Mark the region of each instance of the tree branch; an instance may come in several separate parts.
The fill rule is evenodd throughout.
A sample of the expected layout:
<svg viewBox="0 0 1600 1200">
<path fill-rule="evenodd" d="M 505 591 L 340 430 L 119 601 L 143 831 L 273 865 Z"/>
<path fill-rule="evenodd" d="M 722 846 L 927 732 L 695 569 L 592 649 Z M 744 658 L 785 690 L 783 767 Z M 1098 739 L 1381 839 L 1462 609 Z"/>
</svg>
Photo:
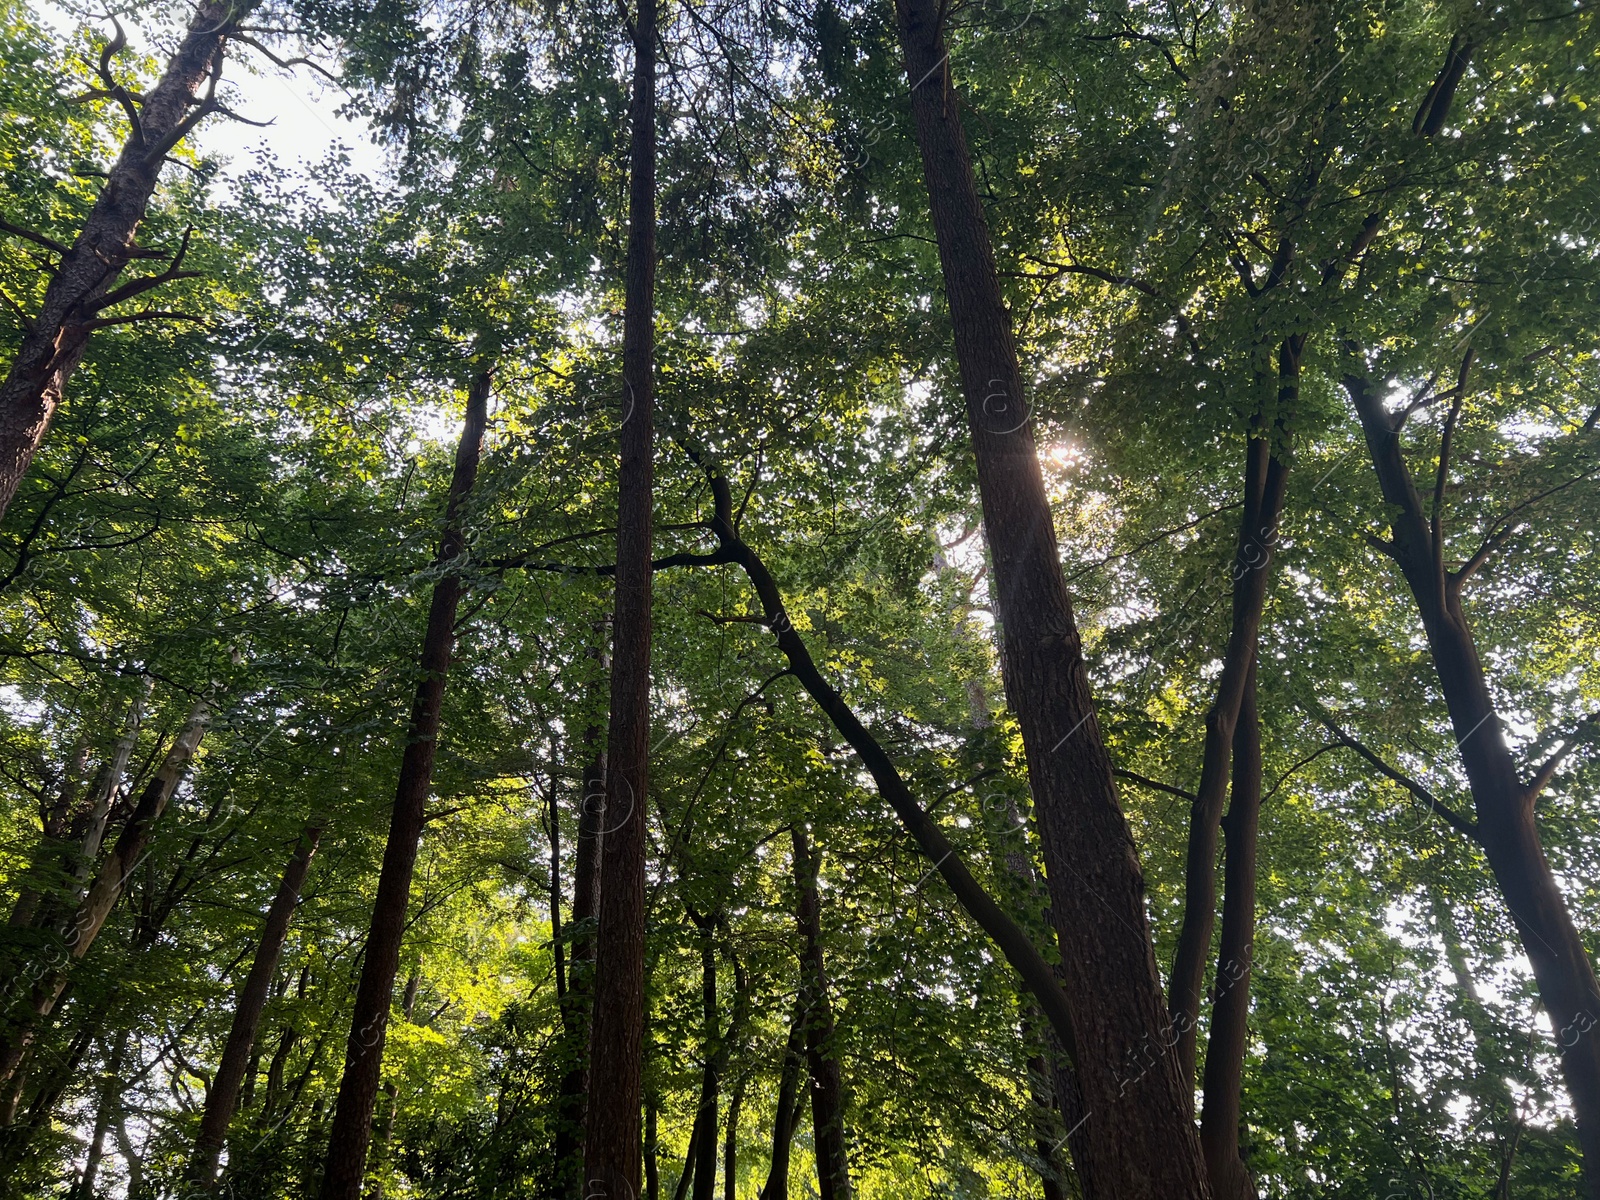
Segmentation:
<svg viewBox="0 0 1600 1200">
<path fill-rule="evenodd" d="M 1172 795 L 1192 803 L 1197 799 L 1195 794 L 1178 787 L 1120 768 L 1113 767 L 1113 775 L 1150 789 Z"/>
<path fill-rule="evenodd" d="M 1476 824 L 1439 800 L 1435 794 L 1421 783 L 1390 765 L 1372 750 L 1338 726 L 1326 712 L 1319 714 L 1320 721 L 1340 744 L 1354 751 L 1387 778 L 1403 787 L 1453 827 L 1473 841 L 1478 841 L 1478 832 Z"/>
<path fill-rule="evenodd" d="M 1600 723 L 1600 711 L 1584 717 L 1577 725 L 1559 750 L 1550 755 L 1536 770 L 1532 779 L 1524 790 L 1524 801 L 1532 805 L 1549 784 L 1555 772 L 1566 758 L 1582 743 L 1588 730 Z"/>
</svg>

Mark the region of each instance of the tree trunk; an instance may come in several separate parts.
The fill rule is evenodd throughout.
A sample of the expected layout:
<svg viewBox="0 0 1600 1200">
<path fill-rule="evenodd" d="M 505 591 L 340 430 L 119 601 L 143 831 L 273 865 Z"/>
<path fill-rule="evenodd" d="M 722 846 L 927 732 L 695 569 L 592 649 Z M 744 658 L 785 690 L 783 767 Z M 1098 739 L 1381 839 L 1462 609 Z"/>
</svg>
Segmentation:
<svg viewBox="0 0 1600 1200">
<path fill-rule="evenodd" d="M 658 1105 L 653 1097 L 647 1102 L 645 1132 L 644 1161 L 647 1200 L 659 1200 L 660 1192 L 658 1126 Z"/>
<path fill-rule="evenodd" d="M 656 0 L 640 0 L 632 34 L 635 56 L 630 113 L 629 229 L 625 276 L 618 528 L 606 804 L 589 1068 L 591 1082 L 585 1129 L 584 1192 L 594 1200 L 634 1200 L 640 1188 L 644 962 L 645 813 L 648 783 L 652 544 L 656 127 Z"/>
<path fill-rule="evenodd" d="M 38 313 L 31 319 L 0 391 L 0 517 L 4 514 L 43 439 L 69 379 L 84 355 L 92 330 L 116 318 L 101 315 L 103 311 L 150 288 L 137 280 L 112 290 L 121 272 L 132 259 L 143 255 L 134 242 L 167 155 L 195 124 L 215 107 L 199 97 L 201 87 L 220 75 L 226 40 L 239 20 L 253 7 L 250 3 L 232 4 L 204 0 L 197 7 L 183 39 L 156 85 L 138 102 L 129 97 L 125 104 L 137 107 L 138 118 L 76 241 L 62 252 Z M 167 270 L 170 275 L 181 266 L 181 252 Z"/>
<path fill-rule="evenodd" d="M 720 1071 L 723 1050 L 718 1018 L 717 973 L 714 917 L 701 918 L 692 914 L 701 934 L 703 1049 L 702 1085 L 696 1115 L 696 1153 L 693 1159 L 694 1179 L 691 1200 L 714 1200 L 716 1180 L 718 1119 L 720 1088 Z"/>
<path fill-rule="evenodd" d="M 218 1162 L 235 1108 L 240 1086 L 255 1048 L 256 1035 L 300 893 L 321 836 L 321 828 L 309 824 L 302 830 L 265 918 L 260 939 L 250 971 L 241 985 L 228 1038 L 210 1087 L 189 1169 L 190 1182 L 203 1189 L 210 1189 L 216 1177 Z"/>
<path fill-rule="evenodd" d="M 836 1036 L 821 942 L 820 904 L 817 886 L 819 863 L 812 853 L 806 828 L 798 822 L 792 829 L 793 867 L 797 890 L 796 918 L 801 938 L 802 1005 L 806 1014 L 805 1045 L 811 1080 L 814 1141 L 821 1200 L 850 1200 L 852 1189 L 849 1173 L 842 1078 L 836 1054 Z"/>
<path fill-rule="evenodd" d="M 363 968 L 354 1003 L 346 1059 L 330 1134 L 320 1195 L 323 1200 L 359 1200 L 362 1184 L 409 895 L 423 825 L 441 719 L 441 708 L 454 640 L 454 627 L 461 588 L 459 569 L 467 551 L 461 513 L 475 482 L 486 424 L 491 374 L 487 370 L 474 377 L 469 388 L 462 435 L 457 449 L 436 565 L 445 570 L 433 589 L 416 690 L 397 784 L 396 797 L 365 950 Z"/>
<path fill-rule="evenodd" d="M 124 889 L 128 876 L 143 857 L 153 832 L 203 735 L 208 715 L 207 702 L 197 700 L 184 727 L 166 755 L 162 765 L 143 790 L 127 822 L 66 927 L 63 947 L 56 953 L 31 965 L 26 973 L 33 981 L 25 1004 L 14 1017 L 0 1045 L 0 1086 L 11 1082 L 37 1032 L 39 1024 L 52 1011 L 67 984 L 71 966 L 83 958 L 99 934 Z"/>
<path fill-rule="evenodd" d="M 1023 735 L 1078 1052 L 1076 1066 L 1085 1108 L 1085 1141 L 1096 1186 L 1121 1200 L 1193 1198 L 1207 1195 L 1204 1166 L 1192 1115 L 1192 1100 L 1169 1049 L 1170 1027 L 1143 906 L 1143 881 L 1132 838 L 1117 800 L 1110 763 L 1100 735 L 1027 412 L 1022 374 L 953 88 L 942 26 L 944 8 L 934 0 L 896 0 L 917 135 L 953 328 L 990 547 L 1007 695 Z"/>
<path fill-rule="evenodd" d="M 18 895 L 8 922 L 12 928 L 31 928 L 36 920 L 43 894 L 50 888 L 56 869 L 47 864 L 50 859 L 59 861 L 62 841 L 67 831 L 71 813 L 75 806 L 88 760 L 89 744 L 88 738 L 80 735 L 63 770 L 61 783 L 54 800 L 41 814 L 41 836 L 31 864 L 21 874 L 18 884 Z"/>
<path fill-rule="evenodd" d="M 96 1176 L 104 1156 L 105 1141 L 111 1126 L 113 1109 L 120 1103 L 122 1082 L 120 1072 L 130 1034 L 126 1029 L 118 1037 L 107 1066 L 99 1094 L 93 1131 L 86 1155 L 84 1168 L 72 1195 L 72 1200 L 94 1200 Z"/>
<path fill-rule="evenodd" d="M 1395 420 L 1365 376 L 1351 374 L 1343 380 L 1355 406 L 1389 513 L 1392 539 L 1385 547 L 1403 574 L 1417 605 L 1474 800 L 1477 817 L 1476 833 L 1534 972 L 1543 1005 L 1551 1020 L 1577 1124 L 1587 1195 L 1600 1200 L 1600 983 L 1543 851 L 1534 811 L 1540 785 L 1524 783 L 1506 741 L 1461 600 L 1461 587 L 1471 572 L 1445 570 L 1440 486 L 1430 517 L 1404 459 Z"/>
<path fill-rule="evenodd" d="M 1211 952 L 1217 897 L 1216 876 L 1219 833 L 1227 791 L 1234 734 L 1256 651 L 1288 471 L 1266 436 L 1251 436 L 1247 446 L 1243 509 L 1232 573 L 1232 621 L 1215 698 L 1207 715 L 1202 770 L 1191 811 L 1186 861 L 1184 909 L 1169 987 L 1169 1002 L 1182 1080 L 1192 1087 L 1196 1070 L 1198 1027 L 1206 964 Z M 1280 407 L 1298 388 L 1298 348 L 1287 344 L 1280 351 Z"/>
<path fill-rule="evenodd" d="M 735 1084 L 729 1099 L 723 1158 L 724 1184 L 724 1200 L 737 1200 L 737 1184 L 738 1180 L 737 1163 L 738 1139 L 740 1114 L 746 1086 L 746 1079 L 741 1077 Z"/>
<path fill-rule="evenodd" d="M 1254 947 L 1257 839 L 1262 790 L 1261 738 L 1257 705 L 1256 664 L 1253 658 L 1247 671 L 1234 730 L 1232 795 L 1225 823 L 1226 841 L 1224 906 L 1210 1035 L 1205 1060 L 1201 1138 L 1215 1200 L 1257 1200 L 1258 1193 L 1242 1158 L 1239 1138 L 1242 1116 L 1241 1085 L 1248 1035 L 1249 999 Z"/>
<path fill-rule="evenodd" d="M 382 1091 L 386 1102 L 381 1126 L 376 1135 L 372 1166 L 379 1167 L 391 1143 L 397 1118 L 399 1089 L 393 1081 L 383 1084 Z M 413 965 L 404 988 L 401 1009 L 403 1019 L 408 1023 L 412 1022 L 420 985 L 420 969 Z M 384 1190 L 381 1180 L 375 1180 L 368 1194 L 368 1200 L 383 1200 Z"/>
<path fill-rule="evenodd" d="M 600 854 L 603 827 L 605 775 L 602 743 L 603 731 L 597 723 L 586 726 L 582 742 L 590 756 L 582 772 L 571 915 L 572 930 L 570 968 L 562 1017 L 568 1068 L 561 1079 L 554 1146 L 555 1167 L 553 1183 L 554 1193 L 564 1198 L 582 1194 L 583 1136 L 587 1098 L 590 1019 L 593 1005 L 594 941 L 592 926 L 597 912 Z"/>
<path fill-rule="evenodd" d="M 778 1094 L 772 1129 L 772 1144 L 768 1177 L 758 1200 L 788 1200 L 789 1165 L 793 1136 L 797 1128 L 801 1103 L 800 1080 L 804 1066 L 805 1038 L 807 1022 L 803 994 L 797 1000 L 780 1072 Z"/>
</svg>

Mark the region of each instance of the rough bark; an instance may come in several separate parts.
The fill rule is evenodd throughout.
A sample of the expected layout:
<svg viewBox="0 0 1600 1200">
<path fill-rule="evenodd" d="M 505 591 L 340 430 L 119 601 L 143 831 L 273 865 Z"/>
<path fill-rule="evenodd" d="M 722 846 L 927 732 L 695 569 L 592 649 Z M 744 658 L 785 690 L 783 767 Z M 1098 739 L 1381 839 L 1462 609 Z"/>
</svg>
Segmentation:
<svg viewBox="0 0 1600 1200">
<path fill-rule="evenodd" d="M 254 960 L 238 994 L 229 1034 L 208 1094 L 189 1168 L 190 1181 L 201 1188 L 209 1188 L 216 1178 L 218 1162 L 235 1109 L 241 1084 L 255 1049 L 256 1036 L 289 929 L 309 867 L 321 838 L 321 828 L 310 824 L 302 830 L 265 917 Z"/>
<path fill-rule="evenodd" d="M 797 823 L 792 829 L 793 867 L 797 891 L 796 919 L 801 939 L 801 960 L 806 1056 L 810 1074 L 815 1152 L 821 1200 L 848 1200 L 853 1193 L 849 1173 L 847 1137 L 844 1116 L 844 1091 L 836 1049 L 836 1035 L 822 945 L 820 902 L 817 885 L 819 862 L 813 854 L 805 826 Z"/>
<path fill-rule="evenodd" d="M 634 62 L 630 116 L 629 230 L 625 276 L 618 528 L 606 804 L 589 1068 L 591 1081 L 585 1126 L 584 1193 L 595 1200 L 634 1200 L 640 1188 L 644 961 L 645 812 L 648 782 L 652 546 L 656 123 L 656 0 L 641 0 L 633 27 Z"/>
<path fill-rule="evenodd" d="M 1262 762 L 1254 658 L 1247 670 L 1234 732 L 1231 797 L 1225 823 L 1224 905 L 1210 1034 L 1206 1050 L 1201 1127 L 1201 1140 L 1215 1200 L 1257 1200 L 1257 1190 L 1242 1157 L 1239 1139 L 1242 1115 L 1241 1085 L 1248 1035 L 1249 1000 L 1254 948 L 1257 840 L 1262 791 Z"/>
<path fill-rule="evenodd" d="M 156 85 L 139 100 L 119 88 L 125 107 L 137 113 L 122 150 L 75 242 L 60 255 L 38 313 L 30 320 L 0 391 L 0 517 L 4 514 L 47 431 L 70 376 L 81 361 L 94 328 L 116 319 L 108 310 L 150 289 L 138 280 L 113 288 L 123 269 L 136 257 L 149 257 L 134 242 L 167 155 L 216 104 L 200 94 L 209 79 L 212 92 L 221 71 L 227 38 L 251 5 L 204 1 L 196 8 L 185 35 Z M 163 274 L 182 278 L 176 261 Z M 109 72 L 110 52 L 102 58 L 103 73 Z"/>
<path fill-rule="evenodd" d="M 358 1200 L 361 1190 L 412 877 L 419 846 L 440 726 L 442 702 L 454 641 L 454 628 L 461 589 L 459 568 L 467 550 L 461 515 L 476 478 L 486 424 L 491 375 L 486 371 L 473 378 L 468 393 L 464 425 L 456 453 L 442 533 L 435 564 L 444 571 L 433 588 L 416 689 L 409 722 L 386 846 L 354 1005 L 345 1063 L 330 1134 L 320 1195 L 323 1200 Z"/>
<path fill-rule="evenodd" d="M 11 1083 L 43 1019 L 51 1013 L 67 985 L 72 966 L 88 952 L 122 894 L 129 876 L 143 857 L 156 826 L 203 736 L 208 716 L 207 702 L 196 701 L 184 726 L 151 780 L 147 783 L 111 851 L 104 858 L 90 886 L 66 926 L 61 946 L 32 964 L 25 974 L 33 980 L 23 1004 L 13 1006 L 8 1030 L 0 1041 L 0 1086 Z"/>
<path fill-rule="evenodd" d="M 1085 1144 L 1096 1185 L 1122 1200 L 1205 1196 L 1207 1188 L 1190 1096 L 1168 1047 L 1170 1026 L 1146 920 L 1142 876 L 1098 727 L 1027 411 L 1022 373 L 952 84 L 942 25 L 944 10 L 935 0 L 897 0 L 896 8 L 918 141 L 952 323 L 993 564 L 992 576 L 1002 634 L 1002 664 L 1008 698 L 1021 727 L 1065 973 L 1063 983 L 1078 1041 L 1077 1075 L 1085 1107 Z"/>
<path fill-rule="evenodd" d="M 1543 851 L 1534 808 L 1541 786 L 1523 780 L 1505 738 L 1462 603 L 1461 586 L 1480 562 L 1454 572 L 1445 568 L 1440 486 L 1429 514 L 1402 454 L 1396 418 L 1387 411 L 1376 388 L 1364 375 L 1352 374 L 1344 380 L 1360 421 L 1389 515 L 1392 538 L 1385 546 L 1411 591 L 1425 632 L 1477 813 L 1476 834 L 1536 977 L 1542 1003 L 1552 1022 L 1563 1072 L 1577 1121 L 1587 1195 L 1600 1200 L 1600 983 Z M 1448 469 L 1448 447 L 1439 474 L 1442 481 Z"/>
<path fill-rule="evenodd" d="M 1169 986 L 1169 1004 L 1182 1079 L 1191 1086 L 1195 1078 L 1198 1026 L 1206 965 L 1211 952 L 1217 897 L 1216 868 L 1220 829 L 1227 793 L 1231 753 L 1249 671 L 1254 661 L 1288 472 L 1284 459 L 1273 453 L 1268 436 L 1253 436 L 1247 444 L 1243 509 L 1232 573 L 1232 621 L 1215 696 L 1207 715 L 1201 776 L 1191 808 L 1186 861 L 1184 907 Z M 1285 345 L 1280 352 L 1280 406 L 1298 387 L 1298 348 Z"/>
</svg>

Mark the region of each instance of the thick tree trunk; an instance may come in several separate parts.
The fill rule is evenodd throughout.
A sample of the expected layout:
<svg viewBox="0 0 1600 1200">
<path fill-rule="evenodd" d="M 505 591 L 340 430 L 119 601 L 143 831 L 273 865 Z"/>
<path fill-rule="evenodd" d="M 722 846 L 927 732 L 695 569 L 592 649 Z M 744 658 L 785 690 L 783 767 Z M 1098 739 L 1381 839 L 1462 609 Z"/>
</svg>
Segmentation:
<svg viewBox="0 0 1600 1200">
<path fill-rule="evenodd" d="M 806 1014 L 805 1041 L 810 1074 L 815 1152 L 821 1200 L 849 1200 L 853 1190 L 849 1174 L 842 1077 L 836 1053 L 836 1035 L 821 941 L 820 904 L 817 885 L 819 861 L 812 853 L 806 828 L 798 822 L 792 829 L 793 865 L 797 891 L 796 917 L 801 939 L 802 1004 Z"/>
<path fill-rule="evenodd" d="M 1257 1191 L 1242 1158 L 1239 1138 L 1242 1114 L 1241 1085 L 1248 1035 L 1249 1000 L 1254 946 L 1257 838 L 1262 791 L 1262 762 L 1254 658 L 1247 671 L 1234 730 L 1232 795 L 1224 823 L 1226 836 L 1224 906 L 1210 1035 L 1205 1062 L 1201 1138 L 1215 1200 L 1257 1200 Z"/>
<path fill-rule="evenodd" d="M 0 517 L 4 514 L 45 435 L 69 378 L 83 357 L 93 329 L 113 319 L 102 311 L 145 290 L 137 281 L 112 290 L 121 272 L 140 253 L 134 240 L 168 153 L 212 107 L 200 98 L 201 87 L 220 73 L 227 37 L 253 5 L 201 2 L 190 21 L 187 32 L 156 85 L 136 102 L 139 118 L 74 244 L 62 254 L 38 312 L 30 322 L 0 390 Z"/>
<path fill-rule="evenodd" d="M 788 1200 L 789 1167 L 793 1137 L 797 1127 L 802 1098 L 800 1083 L 804 1068 L 806 1016 L 803 991 L 797 1002 L 780 1071 L 778 1093 L 772 1128 L 772 1141 L 768 1177 L 758 1200 Z"/>
<path fill-rule="evenodd" d="M 235 1109 L 240 1087 L 255 1049 L 256 1036 L 289 929 L 309 867 L 321 837 L 321 828 L 310 824 L 303 829 L 268 910 L 252 966 L 240 988 L 227 1040 L 208 1094 L 189 1168 L 190 1181 L 204 1190 L 211 1187 L 216 1177 L 218 1162 Z"/>
<path fill-rule="evenodd" d="M 1357 412 L 1390 517 L 1392 539 L 1387 548 L 1411 590 L 1421 618 L 1475 804 L 1478 838 L 1526 952 L 1552 1025 L 1578 1127 L 1587 1195 L 1600 1200 L 1600 984 L 1542 848 L 1534 810 L 1540 787 L 1523 782 L 1505 738 L 1461 600 L 1461 585 L 1469 575 L 1445 569 L 1443 535 L 1438 509 L 1444 490 L 1439 487 L 1432 516 L 1427 512 L 1403 456 L 1395 420 L 1365 376 L 1351 375 L 1344 380 Z"/>
<path fill-rule="evenodd" d="M 644 962 L 645 817 L 648 782 L 652 548 L 656 125 L 656 0 L 641 0 L 632 31 L 635 56 L 630 113 L 629 233 L 625 276 L 618 528 L 606 804 L 595 973 L 595 1000 L 589 1057 L 590 1085 L 585 1128 L 584 1193 L 593 1200 L 634 1200 L 640 1189 Z"/>
<path fill-rule="evenodd" d="M 1215 920 L 1217 853 L 1236 725 L 1247 688 L 1246 678 L 1254 661 L 1288 470 L 1265 436 L 1253 436 L 1247 446 L 1243 510 L 1233 566 L 1232 622 L 1214 701 L 1207 715 L 1201 776 L 1191 808 L 1186 864 L 1184 909 L 1169 986 L 1169 1003 L 1182 1079 L 1192 1086 L 1195 1077 L 1200 1006 Z M 1297 389 L 1298 350 L 1285 345 L 1280 354 L 1281 398 Z"/>
<path fill-rule="evenodd" d="M 942 27 L 943 7 L 934 0 L 897 0 L 896 8 L 934 229 L 938 243 L 990 546 L 1007 695 L 1023 735 L 1077 1046 L 1077 1075 L 1084 1103 L 1089 1174 L 1107 1197 L 1174 1200 L 1208 1194 L 1190 1096 L 1169 1048 L 1170 1025 L 1146 920 L 1142 876 L 1096 719 L 1079 637 L 1058 558 L 1054 530 L 1027 411 L 1023 379 L 953 87 Z"/>
<path fill-rule="evenodd" d="M 329 1139 L 320 1197 L 324 1200 L 357 1200 L 360 1196 L 412 877 L 419 846 L 441 720 L 441 708 L 454 640 L 454 627 L 461 588 L 459 569 L 466 550 L 461 513 L 476 478 L 486 424 L 491 375 L 487 370 L 471 380 L 463 428 L 456 455 L 436 564 L 445 571 L 433 588 L 416 689 L 397 786 L 396 797 L 354 1004 L 345 1064 Z"/>
<path fill-rule="evenodd" d="M 6 1035 L 0 1041 L 0 1087 L 11 1082 L 38 1030 L 39 1023 L 52 1012 L 68 982 L 71 967 L 89 951 L 124 889 L 129 875 L 142 858 L 153 832 L 203 735 L 209 710 L 203 699 L 197 702 L 158 770 L 143 791 L 110 853 L 103 859 L 93 881 L 67 925 L 60 951 L 33 963 L 26 973 L 33 981 L 24 1004 L 14 1008 Z"/>
</svg>

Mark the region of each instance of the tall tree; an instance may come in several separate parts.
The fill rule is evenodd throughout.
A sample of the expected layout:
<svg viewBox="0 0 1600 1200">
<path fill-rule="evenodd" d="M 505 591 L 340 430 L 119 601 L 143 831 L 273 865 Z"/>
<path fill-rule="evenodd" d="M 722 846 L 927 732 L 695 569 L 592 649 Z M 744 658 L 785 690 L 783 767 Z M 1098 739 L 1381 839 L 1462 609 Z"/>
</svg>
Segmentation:
<svg viewBox="0 0 1600 1200">
<path fill-rule="evenodd" d="M 656 102 L 657 0 L 641 0 L 630 26 L 634 57 L 629 115 L 628 236 L 624 277 L 621 420 L 610 711 L 606 760 L 605 834 L 602 844 L 588 1094 L 584 1155 L 584 1194 L 608 1200 L 634 1200 L 641 1187 L 641 1122 L 644 1003 L 646 814 L 649 783 L 655 335 L 656 216 Z"/>
<path fill-rule="evenodd" d="M 155 87 L 141 95 L 114 77 L 111 61 L 127 43 L 120 27 L 101 53 L 98 70 L 103 87 L 96 94 L 121 105 L 129 122 L 127 140 L 80 232 L 70 247 L 29 231 L 6 228 L 58 256 L 40 310 L 30 318 L 0 390 L 0 516 L 5 512 L 48 429 L 69 379 L 81 361 L 95 329 L 152 318 L 171 319 L 172 313 L 111 311 L 167 282 L 183 278 L 187 234 L 162 271 L 115 286 L 124 268 L 135 259 L 161 256 L 136 244 L 136 235 L 169 154 L 199 122 L 219 108 L 216 96 L 226 45 L 252 5 L 203 1 L 195 10 L 183 38 Z"/>
<path fill-rule="evenodd" d="M 455 627 L 466 554 L 465 511 L 477 476 L 486 426 L 492 373 L 481 369 L 470 382 L 435 564 L 443 573 L 433 587 L 415 691 L 359 983 L 352 1007 L 344 1070 L 330 1132 L 320 1193 L 322 1200 L 359 1200 L 362 1186 L 411 885 L 424 823 L 441 725 L 443 696 L 455 640 Z"/>
<path fill-rule="evenodd" d="M 1118 800 L 1092 699 L 1077 626 L 1058 559 L 1053 519 L 1044 489 L 1022 373 L 956 96 L 940 6 L 928 0 L 898 0 L 896 8 L 923 173 L 938 245 L 990 548 L 1007 696 L 1021 726 L 1044 852 L 1078 1053 L 1077 1065 L 1085 1112 L 1085 1164 L 1097 1190 L 1121 1197 L 1201 1197 L 1208 1190 L 1190 1099 L 1176 1060 L 1167 1052 L 1169 1023 L 1142 900 L 1143 881 L 1137 854 Z"/>
<path fill-rule="evenodd" d="M 239 989 L 230 1030 L 208 1093 L 189 1168 L 190 1179 L 200 1188 L 210 1188 L 216 1176 L 218 1163 L 246 1071 L 254 1055 L 257 1031 L 310 864 L 323 834 L 320 826 L 308 824 L 301 832 L 265 918 L 251 967 Z"/>
</svg>

